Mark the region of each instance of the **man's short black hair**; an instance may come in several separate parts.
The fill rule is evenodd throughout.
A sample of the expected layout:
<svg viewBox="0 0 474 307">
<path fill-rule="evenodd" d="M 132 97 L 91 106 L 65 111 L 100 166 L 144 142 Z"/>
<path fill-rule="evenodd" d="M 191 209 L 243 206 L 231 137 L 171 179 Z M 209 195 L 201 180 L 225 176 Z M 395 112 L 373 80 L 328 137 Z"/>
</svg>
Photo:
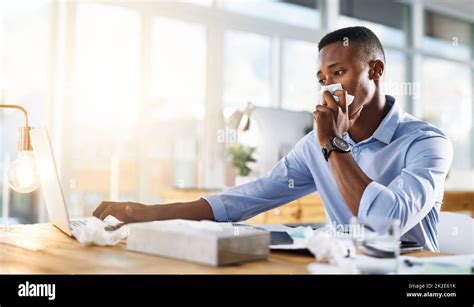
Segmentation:
<svg viewBox="0 0 474 307">
<path fill-rule="evenodd" d="M 369 29 L 365 27 L 359 26 L 349 27 L 339 29 L 334 31 L 327 34 L 319 41 L 318 48 L 319 51 L 326 46 L 333 43 L 337 42 L 348 43 L 349 46 L 353 43 L 357 43 L 364 47 L 365 49 L 364 55 L 370 60 L 374 58 L 377 59 L 382 59 L 385 63 L 385 55 L 383 47 L 380 41 L 376 35 Z"/>
</svg>

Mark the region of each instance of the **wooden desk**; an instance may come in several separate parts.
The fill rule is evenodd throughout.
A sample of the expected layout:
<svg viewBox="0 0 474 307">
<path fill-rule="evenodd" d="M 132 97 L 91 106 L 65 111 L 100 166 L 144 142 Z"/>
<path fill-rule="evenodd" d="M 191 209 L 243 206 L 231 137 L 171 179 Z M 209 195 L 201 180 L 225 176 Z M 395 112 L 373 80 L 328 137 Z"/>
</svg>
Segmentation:
<svg viewBox="0 0 474 307">
<path fill-rule="evenodd" d="M 126 246 L 122 244 L 112 247 L 83 246 L 73 239 L 65 235 L 51 224 L 15 225 L 8 228 L 0 227 L 0 274 L 123 274 L 307 274 L 307 265 L 315 261 L 314 257 L 280 252 L 272 252 L 268 260 L 221 267 L 212 267 L 176 260 L 126 251 Z M 433 256 L 437 253 L 425 252 L 410 254 L 416 256 Z M 10 243 L 5 242 L 10 239 Z"/>
</svg>

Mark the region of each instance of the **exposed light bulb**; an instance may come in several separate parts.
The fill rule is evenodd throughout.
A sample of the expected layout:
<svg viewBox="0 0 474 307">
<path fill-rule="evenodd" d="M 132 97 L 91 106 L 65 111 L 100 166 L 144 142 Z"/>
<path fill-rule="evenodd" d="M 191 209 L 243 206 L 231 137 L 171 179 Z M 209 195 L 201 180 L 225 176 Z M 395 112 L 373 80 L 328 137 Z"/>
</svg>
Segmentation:
<svg viewBox="0 0 474 307">
<path fill-rule="evenodd" d="M 40 183 L 35 161 L 33 151 L 29 150 L 22 150 L 24 151 L 19 151 L 17 159 L 11 164 L 8 173 L 8 179 L 10 187 L 14 190 L 20 193 L 29 193 L 37 189 Z"/>
</svg>

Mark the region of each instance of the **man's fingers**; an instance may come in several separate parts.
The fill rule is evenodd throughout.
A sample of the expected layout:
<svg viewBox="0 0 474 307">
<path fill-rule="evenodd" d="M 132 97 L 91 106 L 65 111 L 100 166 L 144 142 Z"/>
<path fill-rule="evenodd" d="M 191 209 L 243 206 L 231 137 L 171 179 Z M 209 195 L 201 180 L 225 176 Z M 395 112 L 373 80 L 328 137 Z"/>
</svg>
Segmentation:
<svg viewBox="0 0 474 307">
<path fill-rule="evenodd" d="M 102 201 L 99 206 L 94 210 L 93 215 L 94 216 L 98 218 L 99 218 L 102 213 L 110 204 L 110 202 Z"/>
<path fill-rule="evenodd" d="M 335 91 L 334 91 L 333 95 L 338 97 L 339 101 L 338 102 L 339 107 L 341 108 L 344 113 L 347 113 L 348 107 L 346 103 L 346 98 L 347 92 L 344 90 L 337 90 Z"/>
<path fill-rule="evenodd" d="M 324 100 L 327 105 L 325 105 L 331 109 L 336 110 L 338 109 L 338 105 L 332 94 L 328 91 L 324 91 L 323 96 Z"/>
<path fill-rule="evenodd" d="M 109 215 L 111 215 L 123 222 L 129 222 L 150 220 L 154 219 L 148 207 L 142 204 L 135 203 L 129 202 L 102 202 L 99 206 L 94 212 L 93 215 L 99 219 L 103 220 Z"/>
<path fill-rule="evenodd" d="M 314 120 L 318 121 L 319 116 L 321 116 L 322 112 L 316 111 L 314 113 L 313 111 L 313 116 Z"/>
<path fill-rule="evenodd" d="M 317 106 L 316 111 L 313 112 L 314 117 L 315 116 L 319 114 L 320 115 L 324 113 L 331 112 L 333 112 L 333 110 L 325 106 Z"/>
<path fill-rule="evenodd" d="M 115 206 L 111 205 L 107 207 L 101 214 L 99 218 L 102 220 L 103 220 L 109 215 L 113 215 L 113 211 L 114 207 Z"/>
<path fill-rule="evenodd" d="M 321 112 L 323 113 L 332 111 L 329 107 L 320 105 L 317 105 L 316 108 L 316 112 Z"/>
</svg>

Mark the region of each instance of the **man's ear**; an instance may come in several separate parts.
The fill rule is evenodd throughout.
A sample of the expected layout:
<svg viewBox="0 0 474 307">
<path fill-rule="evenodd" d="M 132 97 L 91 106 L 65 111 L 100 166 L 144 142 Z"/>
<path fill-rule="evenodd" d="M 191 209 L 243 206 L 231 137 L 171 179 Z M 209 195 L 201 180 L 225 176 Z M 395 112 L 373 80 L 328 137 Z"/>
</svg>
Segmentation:
<svg viewBox="0 0 474 307">
<path fill-rule="evenodd" d="M 370 69 L 369 72 L 369 78 L 373 80 L 379 80 L 382 78 L 384 71 L 384 65 L 383 61 L 379 60 L 374 60 L 369 62 Z"/>
</svg>

